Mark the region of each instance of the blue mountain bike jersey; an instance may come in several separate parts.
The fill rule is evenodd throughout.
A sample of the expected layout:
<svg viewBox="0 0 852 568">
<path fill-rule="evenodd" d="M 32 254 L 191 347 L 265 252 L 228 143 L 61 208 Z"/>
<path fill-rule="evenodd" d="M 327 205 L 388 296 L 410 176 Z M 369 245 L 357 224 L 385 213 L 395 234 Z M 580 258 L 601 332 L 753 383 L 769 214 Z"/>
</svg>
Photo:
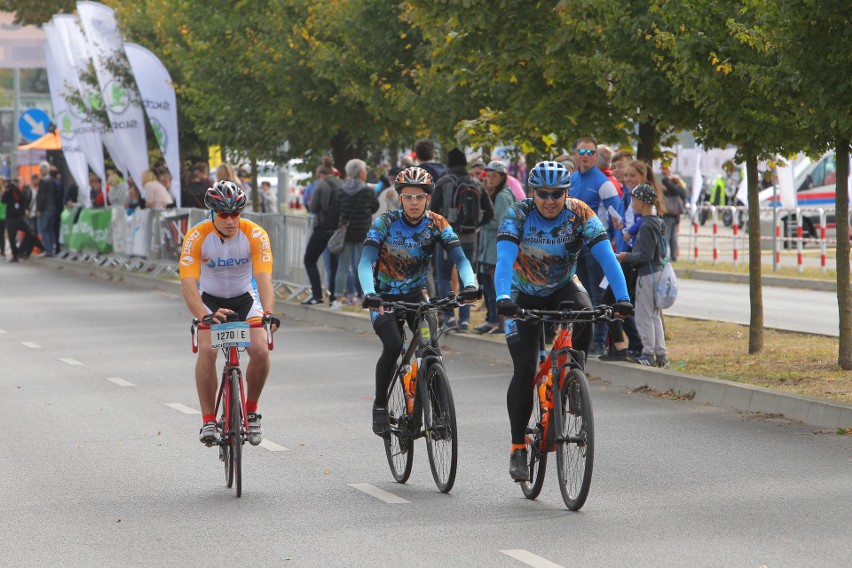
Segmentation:
<svg viewBox="0 0 852 568">
<path fill-rule="evenodd" d="M 568 198 L 564 209 L 553 219 L 546 219 L 539 212 L 532 197 L 512 204 L 508 210 L 498 230 L 497 241 L 509 241 L 519 246 L 511 281 L 511 292 L 518 291 L 531 296 L 549 296 L 566 285 L 575 274 L 577 258 L 581 247 L 584 243 L 590 248 L 599 242 L 608 240 L 608 236 L 602 223 L 587 205 L 578 199 Z M 508 279 L 496 278 L 497 297 L 509 296 Z"/>
<path fill-rule="evenodd" d="M 426 211 L 423 217 L 417 225 L 412 226 L 404 218 L 402 210 L 392 210 L 384 213 L 375 220 L 366 237 L 365 248 L 371 246 L 380 251 L 373 270 L 376 291 L 380 294 L 406 294 L 413 291 L 425 289 L 426 277 L 436 245 L 440 243 L 447 252 L 460 246 L 459 238 L 445 218 L 431 211 Z"/>
</svg>

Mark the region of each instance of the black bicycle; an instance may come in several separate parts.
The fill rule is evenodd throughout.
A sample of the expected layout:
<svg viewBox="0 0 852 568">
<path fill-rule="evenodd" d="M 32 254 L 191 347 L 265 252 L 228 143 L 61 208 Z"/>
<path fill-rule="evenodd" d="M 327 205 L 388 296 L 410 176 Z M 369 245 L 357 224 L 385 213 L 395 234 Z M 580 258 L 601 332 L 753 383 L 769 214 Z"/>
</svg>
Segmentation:
<svg viewBox="0 0 852 568">
<path fill-rule="evenodd" d="M 382 309 L 391 310 L 403 325 L 403 344 L 398 365 L 388 388 L 388 412 L 390 431 L 384 442 L 388 462 L 394 479 L 404 484 L 410 476 L 413 462 L 414 440 L 425 436 L 432 475 L 439 490 L 447 494 L 452 488 L 456 477 L 458 449 L 456 418 L 453 396 L 437 340 L 446 329 L 436 330 L 437 336 L 433 339 L 428 314 L 460 306 L 459 298 L 452 293 L 446 298 L 418 303 L 397 301 L 383 302 Z M 405 324 L 406 314 L 415 313 L 416 330 L 410 342 L 406 344 Z"/>
<path fill-rule="evenodd" d="M 572 348 L 571 324 L 578 321 L 589 322 L 613 319 L 611 307 L 604 305 L 572 311 L 570 302 L 564 302 L 558 310 L 520 309 L 515 318 L 541 324 L 540 345 L 540 364 L 534 382 L 534 408 L 525 436 L 530 473 L 528 481 L 519 483 L 526 498 L 535 499 L 540 493 L 545 475 L 548 453 L 556 451 L 558 481 L 564 502 L 571 511 L 579 510 L 586 501 L 591 483 L 594 461 L 594 423 L 589 384 L 584 371 L 585 359 L 583 352 Z M 559 331 L 549 352 L 545 348 L 545 325 L 559 325 Z"/>
</svg>

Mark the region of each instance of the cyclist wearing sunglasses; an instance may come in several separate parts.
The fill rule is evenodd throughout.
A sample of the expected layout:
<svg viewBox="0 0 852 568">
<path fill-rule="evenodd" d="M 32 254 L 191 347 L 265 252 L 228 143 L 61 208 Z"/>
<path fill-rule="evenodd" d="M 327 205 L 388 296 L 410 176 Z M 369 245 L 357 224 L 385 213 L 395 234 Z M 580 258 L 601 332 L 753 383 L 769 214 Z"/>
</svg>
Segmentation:
<svg viewBox="0 0 852 568">
<path fill-rule="evenodd" d="M 181 250 L 180 265 L 181 288 L 188 308 L 194 317 L 207 324 L 222 323 L 234 316 L 240 321 L 270 317 L 273 323 L 272 330 L 277 329 L 279 321 L 271 315 L 275 306 L 275 296 L 272 281 L 273 260 L 268 234 L 258 225 L 240 216 L 247 203 L 247 198 L 242 188 L 232 181 L 224 180 L 218 182 L 206 192 L 204 201 L 212 216 L 191 228 L 185 237 Z M 214 408 L 217 391 L 216 358 L 219 350 L 210 348 L 211 338 L 208 329 L 198 333 L 199 347 L 195 373 L 203 424 L 199 437 L 204 444 L 215 444 L 217 436 Z M 251 328 L 251 344 L 247 349 L 250 359 L 246 372 L 247 394 L 246 409 L 249 425 L 248 440 L 253 445 L 261 444 L 263 431 L 257 404 L 270 369 L 270 362 L 264 328 Z"/>
<path fill-rule="evenodd" d="M 559 162 L 545 161 L 537 164 L 531 169 L 528 180 L 534 197 L 517 202 L 510 207 L 498 231 L 495 279 L 498 313 L 507 317 L 504 327 L 507 343 L 513 362 L 514 370 L 507 394 L 512 443 L 510 474 L 515 481 L 526 481 L 529 474 L 524 438 L 533 403 L 533 380 L 538 362 L 540 325 L 519 321 L 511 318 L 519 308 L 544 309 L 558 309 L 562 302 L 573 301 L 573 309 L 592 308 L 591 298 L 575 276 L 577 256 L 585 244 L 603 267 L 617 300 L 613 307 L 616 314 L 629 315 L 633 311 L 622 269 L 618 263 L 603 225 L 600 220 L 584 202 L 566 196 L 572 182 L 567 168 Z M 573 345 L 585 354 L 591 345 L 592 325 L 574 324 Z"/>
<path fill-rule="evenodd" d="M 474 302 L 480 297 L 472 268 L 462 249 L 458 236 L 444 217 L 428 209 L 434 186 L 432 175 L 420 167 L 410 167 L 403 170 L 396 176 L 394 186 L 400 198 L 401 209 L 384 212 L 374 222 L 367 235 L 358 269 L 359 280 L 365 295 L 362 307 L 370 309 L 374 330 L 382 342 L 383 350 L 376 364 L 375 379 L 376 386 L 373 408 L 373 432 L 381 437 L 388 434 L 387 391 L 403 342 L 401 325 L 395 315 L 381 311 L 382 301 L 422 302 L 426 300 L 425 287 L 427 274 L 436 245 L 441 244 L 458 269 L 459 277 L 464 286 L 460 294 L 461 301 Z M 437 328 L 434 314 L 429 314 L 432 341 L 437 337 Z M 415 314 L 411 313 L 408 319 L 408 326 L 414 331 Z"/>
</svg>

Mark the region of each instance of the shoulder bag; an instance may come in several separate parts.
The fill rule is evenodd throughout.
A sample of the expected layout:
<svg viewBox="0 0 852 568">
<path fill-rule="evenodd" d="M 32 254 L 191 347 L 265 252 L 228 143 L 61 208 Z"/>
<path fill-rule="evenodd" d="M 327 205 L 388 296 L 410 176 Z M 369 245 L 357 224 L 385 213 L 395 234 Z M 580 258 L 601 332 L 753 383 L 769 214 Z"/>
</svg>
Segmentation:
<svg viewBox="0 0 852 568">
<path fill-rule="evenodd" d="M 341 223 L 331 236 L 328 242 L 327 247 L 330 253 L 336 255 L 340 253 L 344 247 L 348 225 L 363 194 L 363 188 L 358 196 L 347 220 L 345 223 Z"/>
</svg>

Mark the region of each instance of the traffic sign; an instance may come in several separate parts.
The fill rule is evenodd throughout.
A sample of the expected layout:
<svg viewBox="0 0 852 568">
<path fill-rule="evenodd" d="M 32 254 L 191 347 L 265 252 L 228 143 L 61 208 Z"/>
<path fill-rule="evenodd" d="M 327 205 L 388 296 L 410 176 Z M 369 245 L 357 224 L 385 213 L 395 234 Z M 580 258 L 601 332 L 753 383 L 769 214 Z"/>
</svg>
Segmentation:
<svg viewBox="0 0 852 568">
<path fill-rule="evenodd" d="M 50 123 L 50 117 L 43 111 L 36 108 L 32 108 L 23 112 L 20 117 L 18 124 L 18 128 L 21 136 L 30 141 L 34 141 L 45 135 L 48 131 L 48 127 Z"/>
</svg>

